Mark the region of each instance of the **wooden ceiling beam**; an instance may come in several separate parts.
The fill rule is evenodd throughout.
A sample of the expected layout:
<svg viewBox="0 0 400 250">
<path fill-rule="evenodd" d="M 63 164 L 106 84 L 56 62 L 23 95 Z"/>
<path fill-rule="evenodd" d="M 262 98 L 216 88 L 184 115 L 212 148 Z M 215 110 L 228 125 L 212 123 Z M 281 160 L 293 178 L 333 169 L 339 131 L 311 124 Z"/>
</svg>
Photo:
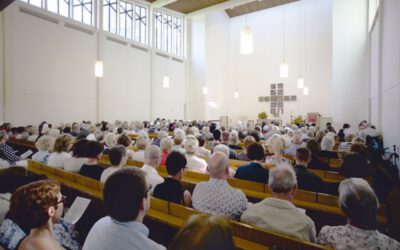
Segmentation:
<svg viewBox="0 0 400 250">
<path fill-rule="evenodd" d="M 205 8 L 195 11 L 191 12 L 186 15 L 186 17 L 193 17 L 195 16 L 207 14 L 212 12 L 224 10 L 233 8 L 237 6 L 238 6 L 252 2 L 256 1 L 254 0 L 231 0 Z"/>
<path fill-rule="evenodd" d="M 153 2 L 152 2 L 151 6 L 154 8 L 159 8 L 163 7 L 167 5 L 175 2 L 179 0 L 157 0 Z"/>
</svg>

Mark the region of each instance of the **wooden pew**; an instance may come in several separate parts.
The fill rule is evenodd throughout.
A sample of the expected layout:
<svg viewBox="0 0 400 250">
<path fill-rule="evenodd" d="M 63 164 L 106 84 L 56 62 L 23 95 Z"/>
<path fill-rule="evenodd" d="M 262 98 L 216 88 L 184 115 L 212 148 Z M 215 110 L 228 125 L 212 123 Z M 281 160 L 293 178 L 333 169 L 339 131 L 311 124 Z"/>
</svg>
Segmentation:
<svg viewBox="0 0 400 250">
<path fill-rule="evenodd" d="M 257 228 L 236 221 L 228 220 L 233 229 L 235 246 L 239 249 L 266 250 L 270 247 L 278 246 L 279 248 L 300 249 L 330 249 L 327 247 L 305 241 L 300 240 L 270 231 Z M 69 173 L 63 170 L 50 167 L 28 160 L 28 171 L 37 174 L 44 175 L 59 182 L 64 185 L 77 190 L 82 191 L 97 199 L 102 199 L 102 194 L 100 182 L 96 180 L 88 181 L 86 177 L 77 178 L 77 174 Z M 189 216 L 201 212 L 177 204 L 171 203 L 151 197 L 151 208 L 145 216 L 154 220 L 164 223 L 173 227 L 180 228 Z"/>
</svg>

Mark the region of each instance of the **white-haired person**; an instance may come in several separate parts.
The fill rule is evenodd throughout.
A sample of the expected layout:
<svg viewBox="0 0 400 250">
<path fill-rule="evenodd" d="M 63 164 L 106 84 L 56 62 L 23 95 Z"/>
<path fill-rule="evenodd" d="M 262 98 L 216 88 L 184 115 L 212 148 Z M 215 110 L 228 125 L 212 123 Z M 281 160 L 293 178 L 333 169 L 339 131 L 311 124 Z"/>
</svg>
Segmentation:
<svg viewBox="0 0 400 250">
<path fill-rule="evenodd" d="M 177 131 L 181 131 L 184 133 L 175 133 L 173 140 L 174 143 L 173 150 L 174 151 L 180 152 L 181 154 L 185 155 L 186 153 L 185 149 L 183 147 L 185 136 L 184 131 L 180 129 Z"/>
<path fill-rule="evenodd" d="M 186 165 L 189 170 L 198 171 L 196 172 L 206 173 L 207 171 L 207 162 L 203 159 L 196 156 L 196 153 L 198 149 L 199 145 L 199 143 L 197 139 L 193 136 L 189 136 L 186 140 L 185 145 L 184 145 L 186 153 L 187 165 Z"/>
<path fill-rule="evenodd" d="M 136 141 L 135 146 L 138 150 L 138 151 L 132 153 L 132 154 L 131 158 L 136 161 L 144 162 L 144 157 L 145 159 L 144 153 L 147 147 L 148 147 L 150 143 L 148 137 L 144 136 L 139 136 Z"/>
<path fill-rule="evenodd" d="M 154 145 L 149 145 L 146 149 L 144 153 L 144 164 L 142 168 L 141 168 L 146 174 L 146 182 L 151 185 L 153 190 L 158 184 L 165 182 L 164 181 L 164 180 L 158 173 L 156 169 L 156 167 L 160 165 L 162 155 L 159 147 Z"/>
<path fill-rule="evenodd" d="M 54 142 L 54 138 L 50 137 L 52 136 L 45 135 L 41 137 L 40 137 L 36 143 L 35 144 L 35 145 L 38 150 L 35 154 L 32 155 L 32 160 L 47 165 L 48 163 L 48 158 L 53 147 Z"/>
<path fill-rule="evenodd" d="M 214 214 L 231 219 L 239 219 L 242 213 L 247 208 L 248 202 L 244 193 L 240 190 L 232 188 L 227 181 L 229 174 L 229 161 L 227 156 L 223 153 L 219 152 L 215 152 L 210 159 L 208 163 L 208 169 L 211 177 L 209 181 L 201 182 L 197 184 L 193 192 L 192 201 L 193 208 L 203 212 Z"/>
<path fill-rule="evenodd" d="M 107 154 L 108 154 L 108 152 L 111 148 L 115 146 L 116 144 L 117 135 L 114 133 L 111 132 L 107 133 L 104 137 L 104 142 L 105 148 L 104 153 Z"/>
<path fill-rule="evenodd" d="M 196 153 L 197 156 L 204 159 L 209 159 L 211 156 L 211 151 L 205 147 L 206 141 L 206 137 L 203 135 L 197 135 L 196 138 L 197 139 L 199 143 L 199 147 Z"/>
<path fill-rule="evenodd" d="M 253 143 L 256 142 L 255 138 L 252 136 L 246 136 L 243 141 L 243 145 L 244 145 L 242 152 L 238 153 L 236 157 L 239 160 L 246 161 L 250 161 L 250 160 L 247 155 L 247 151 L 249 146 Z"/>
<path fill-rule="evenodd" d="M 292 142 L 290 146 L 284 150 L 284 153 L 290 155 L 295 155 L 297 149 L 305 146 L 305 144 L 302 139 L 302 137 L 299 133 L 295 133 L 292 138 Z"/>
<path fill-rule="evenodd" d="M 277 134 L 275 134 L 269 138 L 266 143 L 268 151 L 273 154 L 266 157 L 265 161 L 266 162 L 264 163 L 277 165 L 278 164 L 285 163 L 290 164 L 290 161 L 286 158 L 281 156 L 283 152 L 285 144 L 285 142 L 281 136 Z"/>
<path fill-rule="evenodd" d="M 368 183 L 364 180 L 360 178 L 350 178 L 342 181 L 339 187 L 339 206 L 347 218 L 347 224 L 343 226 L 324 226 L 321 230 L 318 236 L 318 243 L 330 246 L 338 250 L 351 249 L 362 249 L 369 250 L 382 249 L 395 250 L 400 249 L 400 243 L 393 239 L 381 233 L 377 229 L 377 213 L 379 205 L 379 202 L 374 192 Z"/>
<path fill-rule="evenodd" d="M 352 143 L 353 138 L 356 136 L 355 133 L 351 132 L 352 131 L 347 130 L 344 136 L 344 141 L 339 144 L 339 146 L 338 151 L 343 152 L 350 152 L 350 150 Z"/>
<path fill-rule="evenodd" d="M 166 165 L 166 161 L 168 154 L 172 151 L 173 145 L 173 141 L 172 139 L 168 137 L 165 137 L 161 139 L 160 144 L 160 149 L 162 152 L 161 165 L 164 166 Z"/>
<path fill-rule="evenodd" d="M 300 210 L 292 203 L 297 190 L 297 180 L 296 175 L 292 167 L 286 164 L 282 164 L 270 169 L 269 176 L 268 187 L 272 194 L 272 197 L 267 198 L 256 204 L 250 205 L 246 211 L 241 215 L 241 221 L 259 228 L 270 230 L 303 240 L 315 242 L 316 240 L 316 229 L 313 220 Z"/>
<path fill-rule="evenodd" d="M 229 134 L 229 142 L 228 146 L 232 149 L 235 149 L 242 150 L 242 148 L 239 144 L 239 136 L 237 131 L 236 130 L 232 130 Z"/>
<path fill-rule="evenodd" d="M 337 158 L 339 157 L 337 152 L 334 152 L 333 149 L 335 145 L 335 141 L 329 134 L 329 133 L 323 137 L 321 143 L 321 149 L 319 153 L 320 158 L 321 157 L 330 158 Z"/>
<path fill-rule="evenodd" d="M 168 133 L 165 131 L 159 131 L 157 135 L 157 139 L 156 139 L 150 144 L 158 146 L 160 147 L 161 140 L 164 138 L 168 137 Z"/>
<path fill-rule="evenodd" d="M 52 152 L 48 158 L 48 165 L 57 168 L 64 168 L 65 161 L 66 161 L 72 157 L 69 153 L 70 150 L 73 144 L 74 138 L 74 137 L 68 134 L 64 134 L 56 139 L 54 143 Z"/>
<path fill-rule="evenodd" d="M 215 146 L 213 150 L 213 153 L 220 152 L 227 156 L 229 160 L 230 152 L 230 151 L 229 147 L 223 144 L 219 144 Z M 236 171 L 229 167 L 229 173 L 228 173 L 230 177 L 234 177 L 234 176 L 236 173 Z"/>
</svg>

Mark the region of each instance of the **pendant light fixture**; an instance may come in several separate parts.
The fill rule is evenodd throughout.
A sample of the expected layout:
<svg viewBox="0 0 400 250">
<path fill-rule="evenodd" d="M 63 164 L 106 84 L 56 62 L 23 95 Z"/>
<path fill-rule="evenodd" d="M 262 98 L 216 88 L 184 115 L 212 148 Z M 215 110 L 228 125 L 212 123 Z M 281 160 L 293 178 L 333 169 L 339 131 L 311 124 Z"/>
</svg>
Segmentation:
<svg viewBox="0 0 400 250">
<path fill-rule="evenodd" d="M 297 81 L 297 87 L 301 89 L 304 88 L 304 79 L 302 75 L 303 67 L 302 61 L 303 59 L 303 54 L 302 56 L 303 50 L 302 52 L 303 46 L 302 47 L 303 40 L 301 34 L 302 34 L 301 30 L 302 24 L 301 6 L 302 2 L 300 1 L 298 2 L 299 6 L 299 20 L 298 24 L 299 24 L 298 30 L 299 38 L 299 67 L 300 73 L 299 77 Z"/>
<path fill-rule="evenodd" d="M 234 95 L 235 98 L 239 98 L 239 94 L 238 90 L 235 90 Z"/>
<path fill-rule="evenodd" d="M 202 91 L 203 95 L 207 95 L 208 94 L 208 90 L 207 86 L 203 86 L 203 87 Z"/>
<path fill-rule="evenodd" d="M 303 90 L 303 94 L 304 96 L 308 96 L 309 94 L 309 87 L 304 87 Z"/>
<path fill-rule="evenodd" d="M 103 62 L 101 61 L 96 61 L 95 64 L 95 77 L 102 78 L 103 76 Z"/>
<path fill-rule="evenodd" d="M 242 28 L 240 35 L 240 53 L 243 54 L 252 54 L 253 52 L 253 33 L 251 27 L 250 28 L 247 24 L 247 14 L 245 17 L 245 26 L 246 27 Z"/>
<path fill-rule="evenodd" d="M 286 49 L 285 47 L 286 39 L 285 34 L 286 36 L 285 27 L 285 8 L 283 5 L 283 18 L 282 22 L 283 26 L 282 33 L 282 43 L 283 41 L 282 50 L 283 60 L 280 66 L 280 77 L 283 78 L 287 78 L 289 73 L 289 67 L 286 61 L 285 56 Z"/>
</svg>

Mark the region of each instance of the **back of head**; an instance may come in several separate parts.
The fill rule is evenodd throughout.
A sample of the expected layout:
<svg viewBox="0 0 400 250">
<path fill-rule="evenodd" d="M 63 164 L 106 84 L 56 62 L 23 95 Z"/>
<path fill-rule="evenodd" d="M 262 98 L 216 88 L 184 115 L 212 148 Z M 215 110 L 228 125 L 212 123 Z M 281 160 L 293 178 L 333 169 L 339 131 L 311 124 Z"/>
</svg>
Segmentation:
<svg viewBox="0 0 400 250">
<path fill-rule="evenodd" d="M 311 156 L 311 153 L 309 149 L 307 148 L 305 148 L 301 147 L 296 150 L 296 161 L 303 162 L 308 162 Z"/>
<path fill-rule="evenodd" d="M 43 136 L 39 138 L 35 144 L 35 145 L 38 150 L 45 151 L 49 151 L 53 148 L 54 140 L 51 136 L 45 135 L 43 135 Z"/>
<path fill-rule="evenodd" d="M 38 181 L 19 187 L 12 195 L 10 203 L 10 214 L 14 221 L 23 228 L 28 229 L 36 228 L 45 225 L 50 218 L 47 209 L 51 207 L 57 207 L 58 196 L 60 192 L 60 185 L 52 180 L 44 180 Z"/>
<path fill-rule="evenodd" d="M 302 137 L 299 133 L 295 133 L 292 138 L 292 142 L 297 145 L 298 145 L 302 144 L 303 140 L 302 142 Z"/>
<path fill-rule="evenodd" d="M 260 161 L 264 160 L 264 149 L 262 145 L 258 143 L 253 143 L 249 145 L 247 149 L 247 155 L 250 161 L 251 160 L 255 160 Z"/>
<path fill-rule="evenodd" d="M 222 131 L 222 142 L 225 143 L 229 143 L 229 139 L 230 133 L 228 131 L 224 131 L 223 133 Z"/>
<path fill-rule="evenodd" d="M 311 151 L 311 155 L 315 156 L 319 156 L 318 155 L 320 151 L 320 146 L 319 142 L 315 139 L 311 139 L 307 141 L 306 147 Z"/>
<path fill-rule="evenodd" d="M 196 138 L 194 137 L 189 137 L 191 138 L 187 138 L 185 143 L 184 147 L 188 155 L 189 154 L 195 154 L 197 151 L 199 144 Z"/>
<path fill-rule="evenodd" d="M 162 152 L 168 152 L 173 146 L 173 140 L 168 137 L 164 137 L 166 138 L 162 138 L 160 142 L 160 148 Z"/>
<path fill-rule="evenodd" d="M 219 129 L 215 129 L 212 133 L 213 133 L 213 137 L 215 141 L 216 139 L 218 142 L 221 138 L 221 131 Z"/>
<path fill-rule="evenodd" d="M 144 152 L 144 158 L 148 160 L 149 160 L 161 157 L 161 151 L 159 147 L 155 145 L 149 145 Z"/>
<path fill-rule="evenodd" d="M 340 207 L 350 220 L 350 223 L 362 229 L 369 230 L 375 230 L 377 226 L 376 216 L 379 204 L 378 200 L 374 192 L 367 182 L 360 178 L 350 178 L 344 180 L 340 183 L 339 190 L 339 197 Z"/>
<path fill-rule="evenodd" d="M 160 140 L 167 137 L 168 137 L 168 133 L 165 131 L 159 131 L 157 136 L 159 140 L 160 138 Z"/>
<path fill-rule="evenodd" d="M 120 222 L 132 221 L 136 219 L 139 213 L 143 198 L 147 198 L 147 192 L 148 190 L 145 178 L 145 174 L 139 169 L 135 167 L 126 167 L 115 172 L 106 180 L 103 191 L 103 197 L 106 208 L 110 217 Z"/>
<path fill-rule="evenodd" d="M 269 177 L 268 184 L 272 192 L 277 193 L 287 193 L 293 189 L 297 184 L 297 178 L 295 173 L 293 169 L 290 165 L 286 164 L 281 164 L 269 170 Z"/>
<path fill-rule="evenodd" d="M 281 136 L 277 134 L 272 135 L 267 141 L 267 145 L 270 152 L 273 153 L 280 153 L 284 150 L 285 142 Z"/>
<path fill-rule="evenodd" d="M 127 135 L 123 133 L 124 134 L 119 135 L 117 138 L 117 144 L 122 145 L 126 147 L 130 146 L 132 141 L 131 140 Z"/>
<path fill-rule="evenodd" d="M 85 157 L 90 158 L 97 158 L 104 150 L 104 145 L 96 141 L 88 141 L 85 147 Z"/>
<path fill-rule="evenodd" d="M 149 140 L 147 136 L 139 136 L 139 137 L 136 141 L 135 146 L 140 150 L 145 150 L 146 148 L 149 144 Z"/>
<path fill-rule="evenodd" d="M 324 150 L 332 151 L 333 148 L 335 144 L 335 142 L 333 138 L 327 135 L 323 137 L 321 143 L 321 149 Z"/>
<path fill-rule="evenodd" d="M 235 145 L 238 144 L 239 138 L 238 132 L 236 130 L 232 130 L 229 135 L 229 137 L 230 143 Z"/>
<path fill-rule="evenodd" d="M 109 159 L 112 166 L 118 166 L 122 163 L 120 162 L 125 158 L 127 151 L 125 147 L 121 145 L 117 145 L 113 147 L 112 147 L 109 152 Z"/>
<path fill-rule="evenodd" d="M 208 170 L 212 178 L 219 178 L 224 176 L 224 173 L 226 173 L 229 165 L 229 159 L 224 153 L 220 152 L 215 152 L 211 157 L 208 163 Z"/>
<path fill-rule="evenodd" d="M 203 147 L 205 143 L 205 136 L 204 135 L 200 135 L 195 138 L 197 139 L 199 143 L 199 147 Z"/>
<path fill-rule="evenodd" d="M 228 146 L 227 146 L 223 144 L 219 144 L 215 146 L 213 150 L 213 152 L 220 152 L 224 154 L 229 158 L 230 151 Z"/>
<path fill-rule="evenodd" d="M 188 249 L 195 250 L 231 250 L 235 249 L 231 226 L 224 218 L 215 215 L 198 214 L 190 216 L 186 223 L 177 234 L 171 243 L 168 249 L 173 250 L 184 250 Z"/>
<path fill-rule="evenodd" d="M 107 133 L 104 137 L 104 142 L 107 147 L 113 147 L 115 145 L 117 136 L 115 133 L 109 132 L 111 133 Z"/>
<path fill-rule="evenodd" d="M 172 176 L 175 176 L 180 170 L 185 168 L 187 163 L 186 157 L 182 154 L 180 152 L 174 151 L 167 156 L 166 162 L 166 166 L 168 174 Z"/>
<path fill-rule="evenodd" d="M 73 144 L 72 151 L 73 157 L 79 158 L 81 157 L 85 157 L 85 149 L 88 142 L 88 140 L 84 139 L 82 139 Z"/>
<path fill-rule="evenodd" d="M 360 143 L 355 143 L 351 145 L 350 152 L 357 153 L 364 156 L 365 157 L 367 157 L 368 152 L 366 146 L 364 144 Z"/>
<path fill-rule="evenodd" d="M 70 149 L 71 145 L 73 141 L 73 137 L 69 135 L 65 134 L 55 140 L 54 147 L 54 151 L 59 153 L 64 152 L 68 152 Z"/>
<path fill-rule="evenodd" d="M 255 139 L 253 136 L 247 136 L 244 138 L 243 145 L 244 143 L 244 148 L 245 148 L 247 149 L 249 145 L 257 141 Z"/>
</svg>

